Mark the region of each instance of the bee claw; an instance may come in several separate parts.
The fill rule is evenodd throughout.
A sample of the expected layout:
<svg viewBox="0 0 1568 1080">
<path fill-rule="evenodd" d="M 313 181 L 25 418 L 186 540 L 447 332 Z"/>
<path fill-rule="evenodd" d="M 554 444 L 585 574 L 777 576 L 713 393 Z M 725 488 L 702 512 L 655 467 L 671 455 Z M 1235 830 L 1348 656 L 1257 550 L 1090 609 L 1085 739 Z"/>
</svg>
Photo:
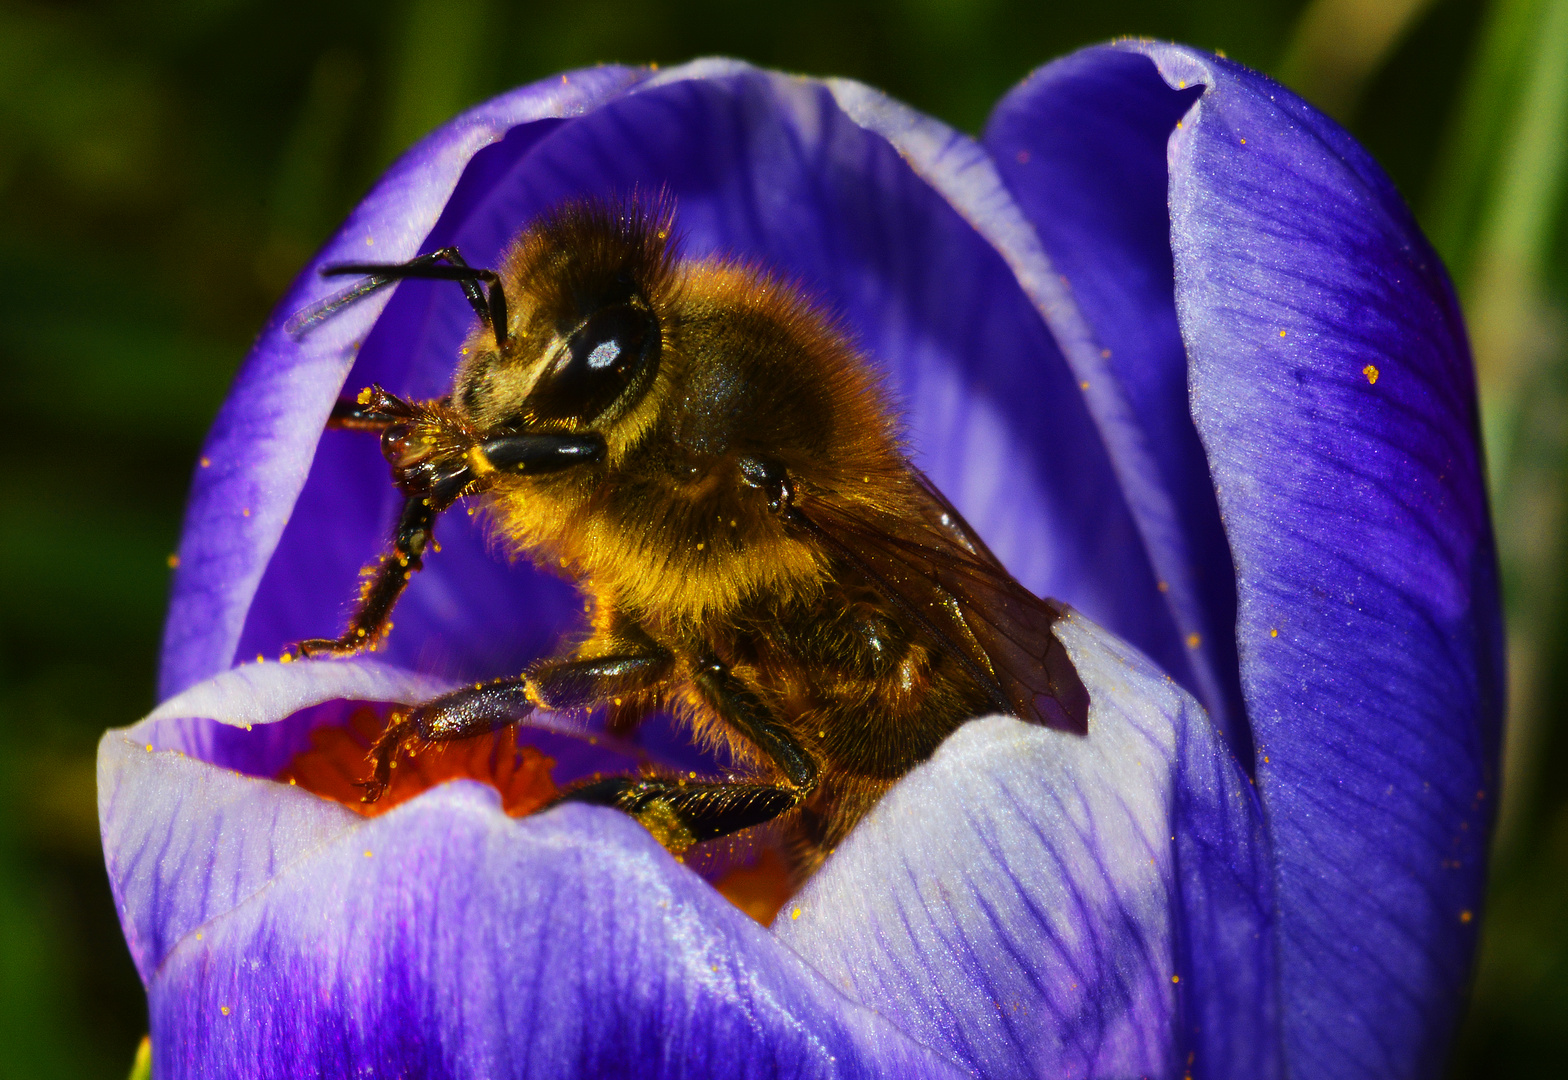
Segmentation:
<svg viewBox="0 0 1568 1080">
<path fill-rule="evenodd" d="M 398 754 L 419 741 L 419 732 L 409 715 L 394 713 L 391 721 L 366 756 L 372 767 L 372 776 L 355 784 L 363 790 L 361 803 L 373 803 L 379 801 L 390 785 L 392 769 Z"/>
<path fill-rule="evenodd" d="M 315 658 L 321 656 L 334 656 L 339 657 L 353 655 L 365 647 L 363 639 L 356 641 L 347 641 L 343 639 L 305 639 L 286 647 L 280 658 L 286 661 Z"/>
</svg>

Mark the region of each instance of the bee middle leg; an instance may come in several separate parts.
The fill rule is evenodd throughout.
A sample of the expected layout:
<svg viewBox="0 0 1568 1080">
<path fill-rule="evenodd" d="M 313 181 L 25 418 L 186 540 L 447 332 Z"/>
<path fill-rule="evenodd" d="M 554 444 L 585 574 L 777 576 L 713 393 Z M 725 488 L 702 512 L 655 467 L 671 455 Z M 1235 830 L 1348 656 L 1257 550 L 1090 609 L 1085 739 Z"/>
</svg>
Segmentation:
<svg viewBox="0 0 1568 1080">
<path fill-rule="evenodd" d="M 556 800 L 556 804 L 574 802 L 615 807 L 635 817 L 669 850 L 677 854 L 698 842 L 727 835 L 765 823 L 795 807 L 816 788 L 820 771 L 817 762 L 777 720 L 761 700 L 718 659 L 705 655 L 693 663 L 692 682 L 705 702 L 768 757 L 782 773 L 786 783 L 696 782 L 664 777 L 611 777 L 575 788 Z"/>
<path fill-rule="evenodd" d="M 483 734 L 527 720 L 536 708 L 559 710 L 584 708 L 649 689 L 663 680 L 671 670 L 673 658 L 662 650 L 575 660 L 552 660 L 537 664 L 524 675 L 465 688 L 431 700 L 394 719 L 371 749 L 372 776 L 363 784 L 365 802 L 376 802 L 390 782 L 390 771 L 399 751 L 422 742 L 450 741 Z"/>
</svg>

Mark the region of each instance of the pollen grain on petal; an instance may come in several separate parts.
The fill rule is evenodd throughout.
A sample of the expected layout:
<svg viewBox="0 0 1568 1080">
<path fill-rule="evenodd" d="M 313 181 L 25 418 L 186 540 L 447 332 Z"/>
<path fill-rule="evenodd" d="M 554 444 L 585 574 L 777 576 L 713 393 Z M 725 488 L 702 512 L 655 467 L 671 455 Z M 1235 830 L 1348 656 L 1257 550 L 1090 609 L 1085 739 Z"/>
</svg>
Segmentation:
<svg viewBox="0 0 1568 1080">
<path fill-rule="evenodd" d="M 1371 364 L 1369 364 L 1364 367 L 1362 372 L 1370 384 L 1375 385 L 1380 373 L 1378 368 Z"/>
</svg>

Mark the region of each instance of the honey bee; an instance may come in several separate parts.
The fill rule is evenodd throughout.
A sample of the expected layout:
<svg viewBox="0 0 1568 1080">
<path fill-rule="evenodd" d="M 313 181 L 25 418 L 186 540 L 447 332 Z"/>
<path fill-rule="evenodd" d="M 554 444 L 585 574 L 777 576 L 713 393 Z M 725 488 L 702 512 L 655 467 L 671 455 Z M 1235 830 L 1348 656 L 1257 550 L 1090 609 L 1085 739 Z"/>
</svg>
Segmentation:
<svg viewBox="0 0 1568 1080">
<path fill-rule="evenodd" d="M 469 267 L 452 247 L 398 264 L 345 264 L 326 273 L 366 275 L 358 285 L 294 317 L 297 335 L 368 292 L 406 277 L 458 282 L 478 315 L 446 398 L 414 403 L 374 386 L 335 407 L 330 425 L 376 432 L 405 502 L 387 553 L 370 568 L 343 636 L 299 642 L 295 655 L 348 655 L 377 645 L 398 595 L 423 563 L 438 514 L 459 499 L 475 499 L 505 550 L 570 575 L 586 596 L 587 625 L 561 654 L 535 663 L 520 675 L 459 690 L 394 715 L 371 752 L 364 799 L 380 798 L 398 754 L 520 723 L 536 710 L 603 710 L 612 730 L 628 731 L 654 710 L 670 710 L 701 745 L 728 751 L 734 771 L 711 778 L 659 773 L 591 779 L 556 800 L 615 807 L 638 819 L 671 852 L 777 820 L 797 881 L 808 875 L 888 789 L 970 717 L 998 712 L 1080 735 L 1087 731 L 1088 694 L 1051 628 L 1067 609 L 1018 585 L 943 495 L 910 462 L 881 385 L 847 335 L 798 286 L 737 259 L 680 257 L 670 198 L 569 201 L 524 229 L 494 271 Z"/>
</svg>

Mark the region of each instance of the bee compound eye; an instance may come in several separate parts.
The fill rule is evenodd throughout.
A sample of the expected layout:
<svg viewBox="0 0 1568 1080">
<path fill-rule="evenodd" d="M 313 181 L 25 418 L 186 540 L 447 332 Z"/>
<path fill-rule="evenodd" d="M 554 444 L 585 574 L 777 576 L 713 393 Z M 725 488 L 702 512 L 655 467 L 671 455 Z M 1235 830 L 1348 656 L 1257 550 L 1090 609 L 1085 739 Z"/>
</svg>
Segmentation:
<svg viewBox="0 0 1568 1080">
<path fill-rule="evenodd" d="M 656 365 L 660 349 L 660 326 L 652 313 L 638 302 L 622 302 L 599 309 L 567 338 L 530 403 L 530 412 L 538 419 L 571 419 L 587 423 L 601 415 L 631 389 L 645 385 Z"/>
</svg>

